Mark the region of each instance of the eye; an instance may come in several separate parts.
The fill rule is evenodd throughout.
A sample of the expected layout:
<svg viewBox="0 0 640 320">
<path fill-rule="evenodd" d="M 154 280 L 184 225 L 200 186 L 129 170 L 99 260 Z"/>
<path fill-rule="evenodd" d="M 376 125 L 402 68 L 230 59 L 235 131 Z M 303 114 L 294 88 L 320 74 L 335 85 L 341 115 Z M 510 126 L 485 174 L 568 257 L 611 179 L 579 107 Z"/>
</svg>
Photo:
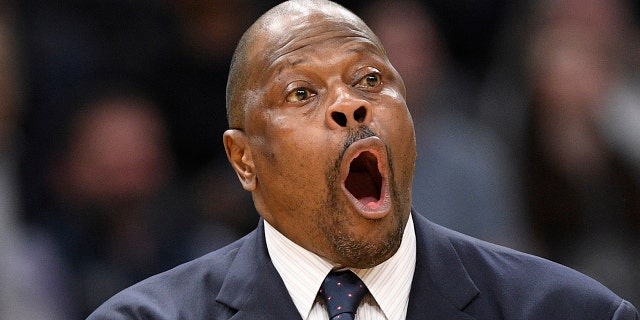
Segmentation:
<svg viewBox="0 0 640 320">
<path fill-rule="evenodd" d="M 378 86 L 382 83 L 381 79 L 381 75 L 378 73 L 372 73 L 368 74 L 359 81 L 356 85 L 357 87 L 366 88 L 374 88 Z"/>
<path fill-rule="evenodd" d="M 310 98 L 316 94 L 307 88 L 299 87 L 301 88 L 296 88 L 289 93 L 286 98 L 287 102 L 301 102 L 306 100 Z"/>
</svg>

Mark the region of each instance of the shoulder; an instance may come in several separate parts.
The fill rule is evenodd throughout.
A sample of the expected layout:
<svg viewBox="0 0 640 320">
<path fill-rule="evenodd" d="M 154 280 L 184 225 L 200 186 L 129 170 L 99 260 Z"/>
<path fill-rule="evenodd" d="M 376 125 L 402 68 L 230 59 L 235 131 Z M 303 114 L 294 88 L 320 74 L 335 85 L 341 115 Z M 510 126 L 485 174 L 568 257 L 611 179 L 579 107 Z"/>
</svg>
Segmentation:
<svg viewBox="0 0 640 320">
<path fill-rule="evenodd" d="M 427 248 L 428 261 L 434 262 L 448 256 L 447 267 L 431 267 L 432 279 L 442 287 L 452 288 L 451 281 L 475 287 L 473 291 L 477 293 L 464 307 L 464 311 L 482 317 L 490 316 L 508 319 L 636 319 L 637 314 L 634 308 L 600 283 L 587 276 L 569 268 L 548 260 L 476 239 L 435 224 L 425 219 L 418 222 L 423 243 Z M 615 318 L 620 312 L 627 311 L 628 317 Z M 455 296 L 455 290 L 449 290 L 448 295 Z M 454 271 L 459 276 L 451 276 Z"/>
<path fill-rule="evenodd" d="M 116 294 L 97 309 L 89 316 L 87 320 L 110 319 L 152 319 L 205 318 L 207 314 L 221 314 L 225 312 L 224 307 L 216 303 L 215 299 L 220 289 L 228 271 L 243 243 L 253 233 L 227 246 L 203 256 L 185 263 L 174 268 L 146 279 Z"/>
<path fill-rule="evenodd" d="M 449 238 L 467 272 L 481 293 L 478 299 L 494 302 L 499 311 L 513 319 L 520 318 L 551 319 L 559 317 L 563 319 L 582 319 L 587 316 L 594 319 L 611 319 L 624 302 L 620 297 L 595 280 L 570 268 L 542 258 L 458 234 L 450 234 Z"/>
</svg>

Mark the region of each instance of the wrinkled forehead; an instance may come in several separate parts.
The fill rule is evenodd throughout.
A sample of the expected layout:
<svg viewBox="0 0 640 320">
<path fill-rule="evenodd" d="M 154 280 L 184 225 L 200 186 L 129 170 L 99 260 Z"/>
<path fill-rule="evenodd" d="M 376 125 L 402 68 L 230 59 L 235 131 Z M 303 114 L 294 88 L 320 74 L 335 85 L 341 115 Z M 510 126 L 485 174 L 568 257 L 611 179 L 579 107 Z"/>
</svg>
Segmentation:
<svg viewBox="0 0 640 320">
<path fill-rule="evenodd" d="M 306 6 L 294 2 L 285 7 L 265 15 L 259 23 L 254 44 L 249 50 L 249 55 L 254 62 L 261 61 L 267 64 L 286 54 L 308 46 L 324 43 L 332 39 L 349 38 L 357 38 L 366 40 L 379 47 L 381 52 L 383 51 L 378 39 L 363 21 L 353 13 L 338 5 Z"/>
</svg>

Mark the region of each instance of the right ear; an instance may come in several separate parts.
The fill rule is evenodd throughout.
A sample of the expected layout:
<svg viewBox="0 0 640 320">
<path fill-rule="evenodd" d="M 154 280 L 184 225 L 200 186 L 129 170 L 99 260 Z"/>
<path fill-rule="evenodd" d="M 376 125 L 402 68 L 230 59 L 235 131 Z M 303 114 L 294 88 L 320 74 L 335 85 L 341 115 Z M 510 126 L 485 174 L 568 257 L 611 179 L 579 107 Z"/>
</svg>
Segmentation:
<svg viewBox="0 0 640 320">
<path fill-rule="evenodd" d="M 228 159 L 236 173 L 244 189 L 248 191 L 254 191 L 257 184 L 257 179 L 254 164 L 252 158 L 251 151 L 246 134 L 242 130 L 234 129 L 229 129 L 224 132 L 223 137 L 223 141 Z"/>
</svg>

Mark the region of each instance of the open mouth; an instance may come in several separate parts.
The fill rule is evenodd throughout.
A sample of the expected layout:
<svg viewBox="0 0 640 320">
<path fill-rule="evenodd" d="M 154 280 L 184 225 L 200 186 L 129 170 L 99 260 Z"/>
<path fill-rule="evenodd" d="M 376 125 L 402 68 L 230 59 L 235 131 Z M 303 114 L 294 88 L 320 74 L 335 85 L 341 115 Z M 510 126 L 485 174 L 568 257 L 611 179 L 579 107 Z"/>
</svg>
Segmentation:
<svg viewBox="0 0 640 320">
<path fill-rule="evenodd" d="M 345 181 L 345 187 L 360 203 L 369 208 L 373 209 L 379 207 L 381 198 L 383 177 L 379 170 L 377 157 L 371 152 L 367 151 L 363 151 L 350 163 L 349 172 Z"/>
</svg>

